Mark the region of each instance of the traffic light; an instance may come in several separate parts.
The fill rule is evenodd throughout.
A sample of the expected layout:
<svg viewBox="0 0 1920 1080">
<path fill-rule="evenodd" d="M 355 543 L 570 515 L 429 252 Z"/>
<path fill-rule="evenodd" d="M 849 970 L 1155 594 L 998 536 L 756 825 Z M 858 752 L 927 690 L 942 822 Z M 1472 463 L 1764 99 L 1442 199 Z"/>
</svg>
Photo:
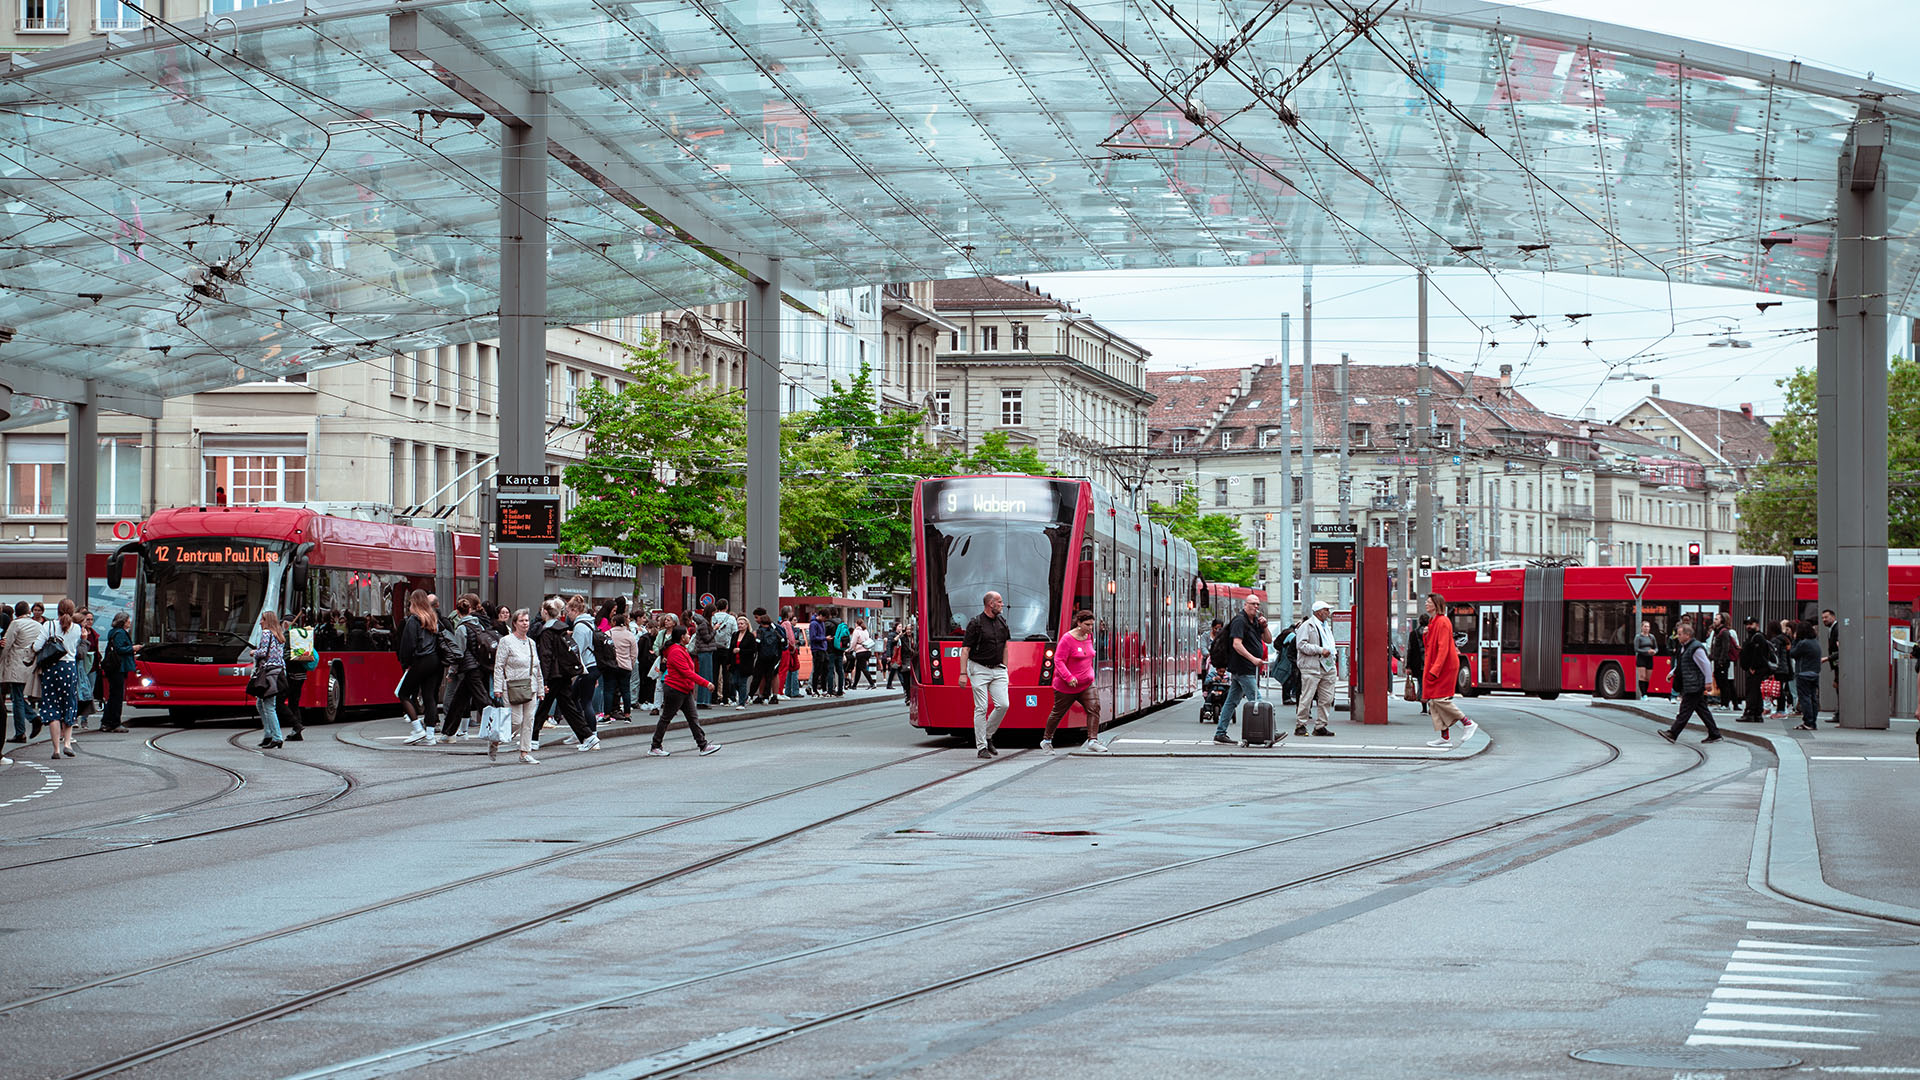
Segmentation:
<svg viewBox="0 0 1920 1080">
<path fill-rule="evenodd" d="M 1693 542 L 1688 544 L 1688 557 L 1689 565 L 1695 566 L 1700 565 L 1701 559 L 1702 545 L 1698 542 Z"/>
</svg>

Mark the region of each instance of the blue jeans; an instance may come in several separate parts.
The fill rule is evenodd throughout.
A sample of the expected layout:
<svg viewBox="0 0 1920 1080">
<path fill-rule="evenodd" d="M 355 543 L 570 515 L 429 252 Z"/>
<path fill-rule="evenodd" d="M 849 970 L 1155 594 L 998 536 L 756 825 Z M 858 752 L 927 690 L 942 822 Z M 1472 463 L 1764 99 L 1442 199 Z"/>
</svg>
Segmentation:
<svg viewBox="0 0 1920 1080">
<path fill-rule="evenodd" d="M 835 694 L 843 693 L 845 689 L 845 654 L 839 650 L 827 649 L 826 654 L 828 663 L 827 668 L 827 680 L 828 692 Z"/>
<path fill-rule="evenodd" d="M 786 673 L 783 696 L 789 698 L 796 698 L 800 696 L 797 664 Z"/>
<path fill-rule="evenodd" d="M 278 717 L 278 695 L 255 699 L 265 737 L 276 742 L 284 739 Z"/>
<path fill-rule="evenodd" d="M 1224 736 L 1228 734 L 1228 725 L 1235 715 L 1235 709 L 1244 700 L 1248 701 L 1255 700 L 1257 696 L 1257 674 L 1232 674 L 1229 691 L 1217 719 L 1216 736 Z"/>
<path fill-rule="evenodd" d="M 1802 719 L 1802 723 L 1812 726 L 1817 724 L 1820 692 L 1819 683 L 1819 675 L 1797 675 L 1795 691 L 1798 696 Z"/>
<path fill-rule="evenodd" d="M 6 697 L 11 704 L 14 734 L 22 739 L 27 735 L 29 719 L 37 719 L 37 712 L 32 709 L 26 699 L 24 683 L 10 683 L 5 685 Z"/>
<path fill-rule="evenodd" d="M 702 678 L 711 681 L 713 674 L 713 656 L 711 652 L 696 654 L 698 670 Z M 695 703 L 702 706 L 710 704 L 712 700 L 711 691 L 708 687 L 703 686 L 697 689 Z"/>
</svg>

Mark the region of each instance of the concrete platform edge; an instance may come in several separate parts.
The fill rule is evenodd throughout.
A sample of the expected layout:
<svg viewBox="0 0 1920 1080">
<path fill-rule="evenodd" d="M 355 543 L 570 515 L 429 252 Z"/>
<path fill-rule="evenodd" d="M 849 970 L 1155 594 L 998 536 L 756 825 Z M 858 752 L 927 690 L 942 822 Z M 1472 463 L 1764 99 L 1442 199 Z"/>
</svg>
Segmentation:
<svg viewBox="0 0 1920 1080">
<path fill-rule="evenodd" d="M 1767 835 L 1763 881 L 1771 889 L 1796 900 L 1867 917 L 1920 926 L 1920 909 L 1843 891 L 1826 883 L 1821 868 L 1808 760 L 1795 739 L 1767 732 L 1739 730 L 1730 726 L 1722 729 L 1729 738 L 1770 749 L 1778 763 L 1770 787 L 1771 815 L 1763 824 Z M 1637 715 L 1666 724 L 1672 720 L 1642 706 L 1616 701 L 1594 701 L 1593 707 Z M 1767 800 L 1763 800 L 1762 813 L 1767 812 Z"/>
</svg>

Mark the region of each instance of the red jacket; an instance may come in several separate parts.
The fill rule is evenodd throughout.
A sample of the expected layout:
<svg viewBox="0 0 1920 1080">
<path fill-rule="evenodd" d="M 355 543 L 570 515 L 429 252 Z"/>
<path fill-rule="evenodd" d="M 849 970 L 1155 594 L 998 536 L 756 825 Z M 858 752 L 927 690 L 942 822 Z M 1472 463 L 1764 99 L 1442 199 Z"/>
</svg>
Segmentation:
<svg viewBox="0 0 1920 1080">
<path fill-rule="evenodd" d="M 1422 677 L 1422 697 L 1427 700 L 1455 697 L 1459 667 L 1459 657 L 1450 620 L 1443 612 L 1432 620 L 1423 638 L 1424 654 L 1424 669 Z"/>
<path fill-rule="evenodd" d="M 665 676 L 667 688 L 678 692 L 689 693 L 702 686 L 711 688 L 713 684 L 699 674 L 696 663 L 684 643 L 674 643 L 667 646 L 665 657 Z"/>
</svg>

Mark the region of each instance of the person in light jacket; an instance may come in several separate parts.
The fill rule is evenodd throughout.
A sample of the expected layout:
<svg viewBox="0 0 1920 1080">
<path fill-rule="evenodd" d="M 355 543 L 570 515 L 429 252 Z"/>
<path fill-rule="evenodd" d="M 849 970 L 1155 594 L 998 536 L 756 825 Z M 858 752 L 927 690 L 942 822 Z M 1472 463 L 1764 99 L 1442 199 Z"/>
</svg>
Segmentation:
<svg viewBox="0 0 1920 1080">
<path fill-rule="evenodd" d="M 539 703 L 547 691 L 535 645 L 529 634 L 531 620 L 529 611 L 523 607 L 511 615 L 511 632 L 500 640 L 496 650 L 492 684 L 495 703 L 509 708 L 512 718 L 512 731 L 519 748 L 519 762 L 523 764 L 539 764 L 532 754 L 534 722 Z M 532 693 L 526 702 L 511 704 L 508 687 L 516 680 L 530 680 Z"/>
<path fill-rule="evenodd" d="M 14 743 L 24 743 L 38 736 L 42 726 L 41 716 L 27 701 L 27 684 L 33 671 L 33 660 L 45 628 L 43 623 L 29 616 L 29 607 L 25 601 L 19 601 L 14 608 L 15 614 L 4 635 L 0 635 L 0 688 L 10 705 L 14 727 Z M 27 729 L 31 721 L 31 734 Z"/>
<path fill-rule="evenodd" d="M 1296 665 L 1302 684 L 1297 715 L 1295 734 L 1306 734 L 1308 721 L 1314 721 L 1313 735 L 1333 735 L 1329 725 L 1334 707 L 1334 690 L 1337 679 L 1337 640 L 1325 617 L 1331 614 L 1331 605 L 1325 601 L 1315 601 L 1308 618 L 1297 628 L 1295 641 Z"/>
</svg>

